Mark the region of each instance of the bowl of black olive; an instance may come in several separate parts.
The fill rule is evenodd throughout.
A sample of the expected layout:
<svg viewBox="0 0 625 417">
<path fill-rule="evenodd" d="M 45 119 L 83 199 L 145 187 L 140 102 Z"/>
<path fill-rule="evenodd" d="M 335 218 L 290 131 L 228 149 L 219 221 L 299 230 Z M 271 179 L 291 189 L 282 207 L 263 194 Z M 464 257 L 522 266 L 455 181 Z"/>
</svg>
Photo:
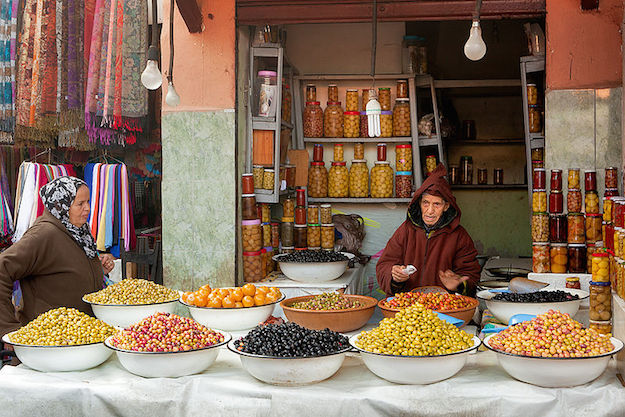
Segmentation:
<svg viewBox="0 0 625 417">
<path fill-rule="evenodd" d="M 485 301 L 487 309 L 500 321 L 507 324 L 511 316 L 517 314 L 524 314 L 537 315 L 545 313 L 550 310 L 556 310 L 574 317 L 579 309 L 581 302 L 589 297 L 589 292 L 581 290 L 568 288 L 564 289 L 545 289 L 535 292 L 522 294 L 496 290 L 484 290 L 477 293 L 477 299 Z"/>
<path fill-rule="evenodd" d="M 345 252 L 320 251 L 308 250 L 302 250 L 287 254 L 274 255 L 273 260 L 279 264 L 280 269 L 284 275 L 293 280 L 308 283 L 315 283 L 329 281 L 339 278 L 347 270 L 349 261 L 356 255 Z"/>
</svg>

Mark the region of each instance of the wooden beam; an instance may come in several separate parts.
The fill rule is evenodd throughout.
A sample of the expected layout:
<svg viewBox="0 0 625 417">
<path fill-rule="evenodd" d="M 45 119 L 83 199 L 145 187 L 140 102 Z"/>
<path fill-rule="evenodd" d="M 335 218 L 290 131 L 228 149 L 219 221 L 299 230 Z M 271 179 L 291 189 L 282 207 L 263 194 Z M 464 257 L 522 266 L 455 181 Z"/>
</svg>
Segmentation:
<svg viewBox="0 0 625 417">
<path fill-rule="evenodd" d="M 331 23 L 348 22 L 370 22 L 372 14 L 372 4 L 369 0 L 237 0 L 237 23 L 243 24 Z M 475 0 L 378 0 L 378 21 L 426 21 L 471 20 L 475 6 Z M 483 0 L 480 16 L 485 19 L 527 18 L 544 16 L 546 8 L 546 0 Z"/>
<path fill-rule="evenodd" d="M 184 21 L 190 33 L 200 33 L 203 28 L 201 11 L 198 5 L 196 0 L 176 0 L 176 3 Z"/>
</svg>

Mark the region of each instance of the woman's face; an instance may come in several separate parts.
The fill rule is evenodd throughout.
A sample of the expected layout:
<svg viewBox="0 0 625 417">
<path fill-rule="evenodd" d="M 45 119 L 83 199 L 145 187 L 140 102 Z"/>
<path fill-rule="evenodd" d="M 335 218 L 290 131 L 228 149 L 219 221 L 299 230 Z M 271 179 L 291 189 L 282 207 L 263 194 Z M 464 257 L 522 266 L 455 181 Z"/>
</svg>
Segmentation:
<svg viewBox="0 0 625 417">
<path fill-rule="evenodd" d="M 89 198 L 90 196 L 88 187 L 83 185 L 78 189 L 77 194 L 69 210 L 69 222 L 75 226 L 80 227 L 88 221 L 90 210 Z"/>
</svg>

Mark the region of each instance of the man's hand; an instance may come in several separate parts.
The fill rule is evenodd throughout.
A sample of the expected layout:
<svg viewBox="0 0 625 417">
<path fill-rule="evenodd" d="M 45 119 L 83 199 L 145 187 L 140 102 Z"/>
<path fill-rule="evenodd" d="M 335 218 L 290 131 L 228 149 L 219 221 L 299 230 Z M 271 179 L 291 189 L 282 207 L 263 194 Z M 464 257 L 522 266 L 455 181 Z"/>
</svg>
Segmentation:
<svg viewBox="0 0 625 417">
<path fill-rule="evenodd" d="M 444 271 L 439 271 L 439 277 L 445 288 L 451 291 L 456 291 L 459 285 L 463 282 L 467 281 L 470 278 L 467 276 L 461 276 L 457 274 L 450 270 Z"/>
<path fill-rule="evenodd" d="M 104 274 L 108 274 L 114 267 L 114 262 L 115 258 L 111 254 L 107 253 L 105 254 L 99 255 L 99 258 L 102 264 L 102 266 Z"/>
<path fill-rule="evenodd" d="M 403 270 L 407 267 L 404 265 L 394 265 L 391 270 L 392 277 L 393 281 L 394 281 L 399 283 L 407 281 L 409 279 L 409 275 L 403 273 Z"/>
</svg>

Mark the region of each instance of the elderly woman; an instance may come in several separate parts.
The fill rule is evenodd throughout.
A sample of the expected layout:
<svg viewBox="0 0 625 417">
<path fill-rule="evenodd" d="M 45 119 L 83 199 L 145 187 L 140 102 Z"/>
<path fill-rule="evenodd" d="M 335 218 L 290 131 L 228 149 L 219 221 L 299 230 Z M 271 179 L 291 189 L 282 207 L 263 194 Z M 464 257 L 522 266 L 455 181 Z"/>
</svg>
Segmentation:
<svg viewBox="0 0 625 417">
<path fill-rule="evenodd" d="M 15 330 L 48 310 L 63 306 L 72 307 L 87 313 L 91 314 L 90 306 L 81 300 L 84 294 L 100 290 L 103 286 L 103 274 L 109 272 L 113 266 L 113 257 L 109 254 L 99 256 L 94 241 L 87 224 L 90 210 L 89 197 L 89 190 L 85 182 L 75 177 L 61 177 L 50 182 L 40 190 L 41 199 L 46 209 L 19 241 L 0 254 L 0 336 Z M 23 307 L 16 312 L 11 300 L 14 281 L 19 281 L 22 289 Z"/>
</svg>

